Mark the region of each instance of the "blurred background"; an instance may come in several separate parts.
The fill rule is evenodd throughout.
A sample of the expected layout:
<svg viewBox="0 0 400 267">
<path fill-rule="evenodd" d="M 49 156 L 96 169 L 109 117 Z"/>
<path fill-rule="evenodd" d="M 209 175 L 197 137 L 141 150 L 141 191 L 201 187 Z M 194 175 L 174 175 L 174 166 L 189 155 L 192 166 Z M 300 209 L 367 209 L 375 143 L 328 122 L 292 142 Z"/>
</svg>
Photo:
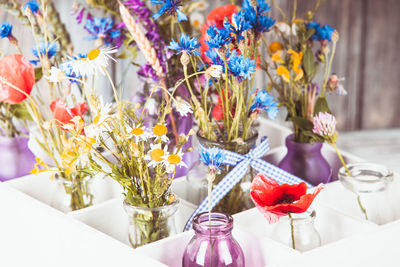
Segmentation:
<svg viewBox="0 0 400 267">
<path fill-rule="evenodd" d="M 386 164 L 400 171 L 400 69 L 399 65 L 400 59 L 399 47 L 400 39 L 400 0 L 326 0 L 321 5 L 314 19 L 322 24 L 328 24 L 337 29 L 340 35 L 332 70 L 340 77 L 344 77 L 344 86 L 348 93 L 346 97 L 334 95 L 329 96 L 330 105 L 338 121 L 339 137 L 338 143 L 341 148 L 369 160 Z M 52 0 L 61 16 L 61 20 L 65 23 L 72 40 L 76 53 L 86 52 L 93 48 L 93 41 L 83 40 L 87 34 L 82 25 L 78 25 L 71 12 L 73 0 Z M 132 98 L 141 87 L 136 75 L 136 70 L 124 60 L 120 60 L 110 67 L 117 84 L 121 81 L 125 96 Z M 8 21 L 14 25 L 14 34 L 18 39 L 25 55 L 31 55 L 31 49 L 33 45 L 32 35 L 28 34 L 31 29 L 23 25 L 5 10 L 5 4 L 12 4 L 13 0 L 0 0 L 0 22 Z M 314 7 L 316 0 L 298 0 L 297 17 L 302 18 L 306 12 Z M 286 13 L 292 13 L 294 0 L 274 0 Z M 0 52 L 5 54 L 16 53 L 7 41 L 0 41 Z M 208 0 L 209 7 L 204 15 L 214 7 L 230 3 L 230 1 Z M 257 88 L 265 88 L 268 82 L 265 76 L 259 74 Z M 273 16 L 278 22 L 281 18 L 276 8 L 271 3 Z M 104 96 L 111 96 L 111 89 L 100 87 Z M 285 114 L 282 113 L 278 122 L 284 124 Z M 98 85 L 107 84 L 102 82 L 103 77 L 99 77 Z M 16 1 L 20 3 L 27 1 Z"/>
</svg>

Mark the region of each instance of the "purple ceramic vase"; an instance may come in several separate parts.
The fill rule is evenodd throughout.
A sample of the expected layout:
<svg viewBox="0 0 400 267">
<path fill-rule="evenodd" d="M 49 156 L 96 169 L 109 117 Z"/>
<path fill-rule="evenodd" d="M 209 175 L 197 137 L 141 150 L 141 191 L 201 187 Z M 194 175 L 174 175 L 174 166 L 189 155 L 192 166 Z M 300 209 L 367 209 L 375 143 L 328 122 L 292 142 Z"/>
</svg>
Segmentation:
<svg viewBox="0 0 400 267">
<path fill-rule="evenodd" d="M 215 212 L 211 212 L 211 224 L 209 221 L 208 211 L 195 216 L 193 220 L 193 228 L 195 232 L 195 236 L 191 239 L 184 252 L 182 264 L 183 267 L 196 267 L 205 266 L 209 267 L 213 266 L 223 267 L 227 266 L 232 267 L 241 267 L 245 266 L 244 255 L 242 249 L 232 235 L 233 221 L 232 216 L 223 213 Z"/>
<path fill-rule="evenodd" d="M 321 153 L 322 143 L 315 142 L 313 143 L 298 143 L 294 141 L 294 134 L 290 134 L 286 139 L 287 154 L 281 161 L 278 166 L 282 169 L 290 173 L 299 177 L 313 185 L 317 185 L 321 183 L 329 183 L 332 178 L 332 170 L 329 164 L 326 160 Z"/>
<path fill-rule="evenodd" d="M 0 181 L 4 181 L 23 176 L 28 174 L 33 169 L 35 161 L 35 157 L 29 149 L 27 145 L 29 139 L 26 137 L 19 136 L 11 138 L 11 137 L 0 136 Z"/>
</svg>

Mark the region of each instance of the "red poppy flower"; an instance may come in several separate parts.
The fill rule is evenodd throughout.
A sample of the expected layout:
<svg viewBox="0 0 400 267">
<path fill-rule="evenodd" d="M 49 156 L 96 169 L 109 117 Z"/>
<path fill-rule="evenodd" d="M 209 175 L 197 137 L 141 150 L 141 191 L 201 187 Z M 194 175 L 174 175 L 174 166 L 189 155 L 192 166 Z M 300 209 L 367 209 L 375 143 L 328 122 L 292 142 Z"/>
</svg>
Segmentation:
<svg viewBox="0 0 400 267">
<path fill-rule="evenodd" d="M 35 82 L 35 78 L 34 69 L 32 65 L 20 54 L 15 54 L 4 57 L 0 59 L 0 76 L 3 77 L 10 83 L 24 92 L 29 95 Z M 28 97 L 25 94 L 8 85 L 4 83 L 0 82 L 0 102 L 5 102 L 11 104 L 16 104 L 22 101 Z"/>
<path fill-rule="evenodd" d="M 259 210 L 270 223 L 274 223 L 278 221 L 280 217 L 285 216 L 289 213 L 302 213 L 306 211 L 312 203 L 317 194 L 323 189 L 323 184 L 319 185 L 312 194 L 307 194 L 307 186 L 304 182 L 293 185 L 285 184 L 279 185 L 276 181 L 261 174 L 258 174 L 254 179 L 251 186 L 251 197 L 256 206 Z"/>
<path fill-rule="evenodd" d="M 63 125 L 69 123 L 74 123 L 71 121 L 75 116 L 79 116 L 81 117 L 85 114 L 88 109 L 88 107 L 86 103 L 78 103 L 75 107 L 71 108 L 70 109 L 62 99 L 58 98 L 58 99 L 54 101 L 50 104 L 50 108 L 52 112 L 57 124 L 63 129 L 65 130 L 67 129 L 64 129 Z"/>
<path fill-rule="evenodd" d="M 207 30 L 210 26 L 215 25 L 220 30 L 223 26 L 224 19 L 227 17 L 231 23 L 232 15 L 236 13 L 237 13 L 237 7 L 234 5 L 225 5 L 216 8 L 211 11 L 207 17 L 205 23 L 202 25 L 201 30 L 200 45 L 201 43 L 201 55 L 204 61 L 208 63 L 211 63 L 209 58 L 206 55 L 205 57 L 205 53 L 208 49 L 208 47 L 204 40 L 207 40 Z"/>
</svg>

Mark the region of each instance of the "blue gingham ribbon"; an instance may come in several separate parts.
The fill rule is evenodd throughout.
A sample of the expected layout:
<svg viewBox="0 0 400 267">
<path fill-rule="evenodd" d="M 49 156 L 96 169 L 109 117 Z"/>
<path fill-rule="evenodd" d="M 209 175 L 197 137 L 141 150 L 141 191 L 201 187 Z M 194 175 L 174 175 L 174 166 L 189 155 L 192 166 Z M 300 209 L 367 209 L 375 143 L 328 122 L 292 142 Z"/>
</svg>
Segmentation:
<svg viewBox="0 0 400 267">
<path fill-rule="evenodd" d="M 248 154 L 243 155 L 227 150 L 221 150 L 221 152 L 225 154 L 225 158 L 223 162 L 224 165 L 229 165 L 236 166 L 213 188 L 211 195 L 212 195 L 211 208 L 213 208 L 243 177 L 247 171 L 249 165 L 257 171 L 275 180 L 280 183 L 294 184 L 304 182 L 302 179 L 287 172 L 261 159 L 270 149 L 268 139 L 267 137 L 263 137 L 262 142 L 257 146 L 251 149 Z M 209 200 L 207 196 L 190 217 L 185 226 L 184 231 L 191 229 L 193 219 L 197 214 L 208 211 L 208 206 Z M 200 150 L 207 149 L 199 144 Z M 307 183 L 308 187 L 312 185 Z"/>
</svg>

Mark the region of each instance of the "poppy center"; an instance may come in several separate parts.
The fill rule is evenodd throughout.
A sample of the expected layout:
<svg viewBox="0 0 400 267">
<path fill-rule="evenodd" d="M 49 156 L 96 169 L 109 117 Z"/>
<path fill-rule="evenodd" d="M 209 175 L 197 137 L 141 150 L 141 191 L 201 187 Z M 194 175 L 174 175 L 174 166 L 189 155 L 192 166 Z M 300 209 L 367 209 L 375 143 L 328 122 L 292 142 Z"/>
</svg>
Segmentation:
<svg viewBox="0 0 400 267">
<path fill-rule="evenodd" d="M 173 164 L 171 165 L 175 165 L 181 162 L 181 157 L 175 154 L 173 154 L 167 157 L 169 158 L 167 159 L 168 163 Z"/>
<path fill-rule="evenodd" d="M 100 49 L 96 48 L 92 50 L 88 53 L 88 58 L 89 60 L 93 60 L 97 58 L 98 57 L 100 53 Z"/>
<path fill-rule="evenodd" d="M 134 128 L 131 132 L 132 134 L 138 136 L 143 134 L 144 132 L 144 130 L 140 128 Z"/>
<path fill-rule="evenodd" d="M 162 149 L 158 148 L 155 148 L 157 149 L 152 150 L 150 154 L 150 156 L 153 161 L 157 161 L 157 162 L 162 160 L 162 158 L 164 155 L 164 151 Z"/>
<path fill-rule="evenodd" d="M 166 134 L 167 132 L 167 127 L 163 125 L 159 124 L 160 125 L 156 125 L 153 130 L 153 133 L 158 136 L 162 136 Z"/>
<path fill-rule="evenodd" d="M 278 202 L 280 204 L 288 204 L 293 203 L 294 199 L 295 198 L 291 195 L 284 194 Z"/>
</svg>

